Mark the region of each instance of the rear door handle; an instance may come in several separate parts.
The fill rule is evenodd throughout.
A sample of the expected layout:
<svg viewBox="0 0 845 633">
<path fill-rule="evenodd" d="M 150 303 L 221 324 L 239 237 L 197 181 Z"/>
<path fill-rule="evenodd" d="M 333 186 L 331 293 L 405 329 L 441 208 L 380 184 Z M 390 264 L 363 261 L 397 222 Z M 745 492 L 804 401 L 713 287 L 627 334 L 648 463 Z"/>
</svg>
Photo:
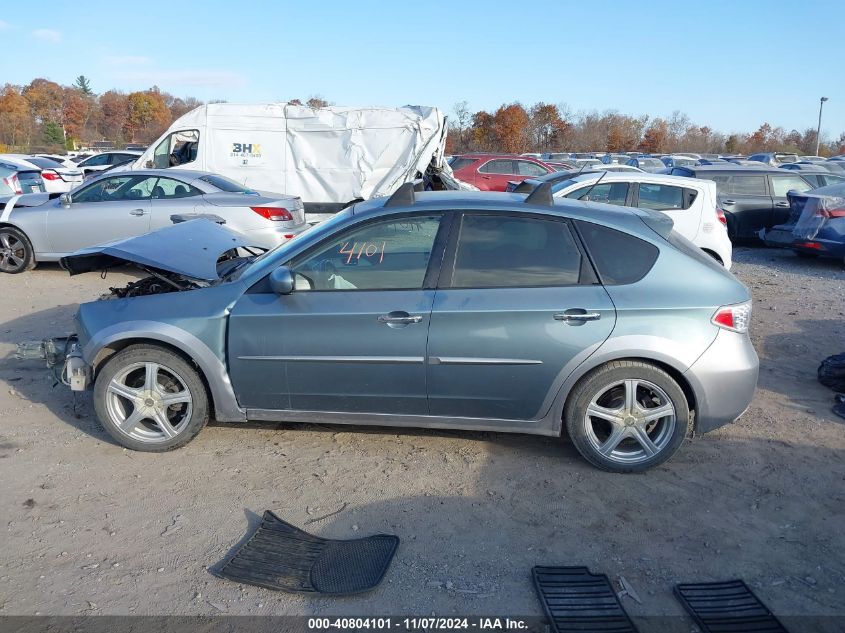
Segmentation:
<svg viewBox="0 0 845 633">
<path fill-rule="evenodd" d="M 573 312 L 568 311 L 561 313 L 555 313 L 553 316 L 554 320 L 561 321 L 568 323 L 582 323 L 588 321 L 595 321 L 601 319 L 601 314 L 598 312 L 585 312 L 587 311 Z"/>
<path fill-rule="evenodd" d="M 735 204 L 735 202 L 734 200 L 726 199 L 728 200 L 724 200 L 721 202 L 725 205 L 731 205 Z"/>
<path fill-rule="evenodd" d="M 790 207 L 789 202 L 780 201 L 775 203 L 775 206 L 781 208 L 786 208 Z"/>
<path fill-rule="evenodd" d="M 143 209 L 136 209 L 129 211 L 129 214 L 133 216 L 142 216 L 146 214 L 146 211 Z"/>
</svg>

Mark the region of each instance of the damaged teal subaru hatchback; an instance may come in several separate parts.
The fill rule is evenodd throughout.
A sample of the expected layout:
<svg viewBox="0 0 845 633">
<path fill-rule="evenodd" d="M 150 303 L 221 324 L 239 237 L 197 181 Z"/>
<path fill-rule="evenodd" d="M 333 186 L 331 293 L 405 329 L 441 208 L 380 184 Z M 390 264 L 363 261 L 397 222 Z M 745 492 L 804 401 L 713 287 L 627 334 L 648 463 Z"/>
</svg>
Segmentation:
<svg viewBox="0 0 845 633">
<path fill-rule="evenodd" d="M 757 383 L 758 360 L 748 335 L 752 301 L 747 287 L 675 232 L 667 216 L 638 209 L 552 198 L 547 186 L 525 195 L 455 192 L 417 193 L 407 184 L 392 196 L 357 204 L 273 250 L 258 255 L 241 236 L 205 218 L 188 221 L 140 237 L 78 252 L 62 261 L 71 274 L 131 264 L 148 275 L 78 309 L 76 336 L 40 343 L 40 353 L 61 366 L 63 381 L 76 391 L 93 387 L 94 407 L 103 426 L 122 446 L 141 451 L 164 451 L 186 445 L 212 417 L 224 422 L 260 420 L 483 430 L 558 436 L 566 432 L 581 454 L 596 467 L 619 472 L 641 471 L 668 460 L 691 432 L 703 433 L 734 421 L 748 407 Z"/>
</svg>

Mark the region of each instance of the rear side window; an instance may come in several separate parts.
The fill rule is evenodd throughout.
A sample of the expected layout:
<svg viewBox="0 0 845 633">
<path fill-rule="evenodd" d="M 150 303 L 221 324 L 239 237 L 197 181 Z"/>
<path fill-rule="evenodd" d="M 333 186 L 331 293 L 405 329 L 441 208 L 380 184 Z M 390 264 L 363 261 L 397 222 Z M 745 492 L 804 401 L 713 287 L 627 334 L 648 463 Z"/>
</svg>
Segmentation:
<svg viewBox="0 0 845 633">
<path fill-rule="evenodd" d="M 575 285 L 579 283 L 582 256 L 566 222 L 533 218 L 504 216 L 466 215 L 463 219 L 459 237 L 451 283 L 452 288 L 526 287 Z"/>
<path fill-rule="evenodd" d="M 459 170 L 475 162 L 478 159 L 458 157 L 456 157 L 451 161 L 450 166 L 453 171 Z"/>
<path fill-rule="evenodd" d="M 717 183 L 717 189 L 719 194 L 749 195 L 766 196 L 767 192 L 764 175 L 719 174 L 711 174 L 702 173 L 699 177 L 711 180 Z"/>
<path fill-rule="evenodd" d="M 499 160 L 492 160 L 483 165 L 478 171 L 482 173 L 501 174 L 514 174 L 512 160 L 508 159 L 501 159 Z"/>
<path fill-rule="evenodd" d="M 647 274 L 656 261 L 659 251 L 657 247 L 645 241 L 623 232 L 586 221 L 575 221 L 578 229 L 586 245 L 603 285 L 622 285 L 637 282 Z"/>
<path fill-rule="evenodd" d="M 680 210 L 685 208 L 684 191 L 682 187 L 649 183 L 639 183 L 639 198 L 637 206 L 660 211 L 673 210 Z"/>
<path fill-rule="evenodd" d="M 520 161 L 516 161 L 517 171 L 519 175 L 530 176 L 535 177 L 544 175 L 548 173 L 546 169 L 535 163 L 528 161 L 518 160 Z"/>
<path fill-rule="evenodd" d="M 775 197 L 786 197 L 787 191 L 794 190 L 801 192 L 808 191 L 813 187 L 798 175 L 772 175 L 772 195 Z"/>
</svg>

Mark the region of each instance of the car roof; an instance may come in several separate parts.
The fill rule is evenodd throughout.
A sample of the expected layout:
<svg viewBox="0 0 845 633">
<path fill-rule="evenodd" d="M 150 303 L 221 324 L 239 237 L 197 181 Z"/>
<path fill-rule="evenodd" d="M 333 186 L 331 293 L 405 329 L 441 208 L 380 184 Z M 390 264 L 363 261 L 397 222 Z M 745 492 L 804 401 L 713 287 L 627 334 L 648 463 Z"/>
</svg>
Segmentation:
<svg viewBox="0 0 845 633">
<path fill-rule="evenodd" d="M 713 173 L 724 172 L 744 174 L 755 173 L 771 173 L 782 174 L 784 170 L 761 163 L 759 167 L 753 166 L 739 165 L 728 162 L 728 164 L 710 165 L 688 166 L 679 167 L 679 169 L 684 169 L 696 172 Z"/>
<path fill-rule="evenodd" d="M 30 170 L 41 170 L 41 168 L 34 164 L 26 160 L 25 155 L 15 154 L 0 154 L 0 161 L 15 167 Z"/>
<path fill-rule="evenodd" d="M 665 174 L 657 174 L 645 172 L 616 172 L 610 171 L 600 172 L 583 173 L 576 176 L 572 176 L 572 180 L 579 182 L 590 183 L 600 177 L 602 173 L 607 174 L 601 178 L 601 182 L 658 182 L 690 188 L 698 185 L 705 186 L 702 182 L 697 181 L 685 176 L 681 176 Z"/>
<path fill-rule="evenodd" d="M 538 161 L 537 157 L 516 154 L 498 153 L 469 153 L 465 154 L 460 154 L 455 156 L 459 158 L 467 158 L 480 159 L 489 158 L 493 159 L 500 158 L 531 160 Z"/>
<path fill-rule="evenodd" d="M 395 208 L 399 212 L 410 212 L 432 210 L 466 210 L 502 213 L 520 212 L 559 215 L 578 220 L 590 221 L 623 228 L 653 240 L 657 235 L 641 220 L 658 216 L 665 219 L 665 215 L 649 210 L 602 203 L 577 201 L 566 198 L 553 198 L 553 205 L 526 204 L 529 195 L 516 193 L 460 191 L 438 191 L 436 192 L 418 192 L 414 194 L 414 203 L 410 206 L 403 204 Z M 377 216 L 389 213 L 393 208 L 385 206 L 389 197 L 380 197 L 355 204 L 352 208 L 352 213 L 357 217 Z"/>
</svg>

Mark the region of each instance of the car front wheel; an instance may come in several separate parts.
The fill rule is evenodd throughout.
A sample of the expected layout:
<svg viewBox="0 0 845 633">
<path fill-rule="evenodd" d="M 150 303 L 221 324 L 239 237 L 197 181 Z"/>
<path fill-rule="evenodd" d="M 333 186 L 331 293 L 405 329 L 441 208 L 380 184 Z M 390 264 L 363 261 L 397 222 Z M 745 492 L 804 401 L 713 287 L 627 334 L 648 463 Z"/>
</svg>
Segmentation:
<svg viewBox="0 0 845 633">
<path fill-rule="evenodd" d="M 208 399 L 204 384 L 195 368 L 181 356 L 167 349 L 151 345 L 132 345 L 112 356 L 98 373 L 94 387 L 94 404 L 97 415 L 105 430 L 120 444 L 130 449 L 151 452 L 162 452 L 183 446 L 193 439 L 208 422 Z"/>
<path fill-rule="evenodd" d="M 565 421 L 570 438 L 583 457 L 593 465 L 612 472 L 641 472 L 666 461 L 678 450 L 687 433 L 690 415 L 685 395 L 675 380 L 663 370 L 648 363 L 637 361 L 615 361 L 598 368 L 585 376 L 575 387 L 565 409 Z"/>
</svg>

